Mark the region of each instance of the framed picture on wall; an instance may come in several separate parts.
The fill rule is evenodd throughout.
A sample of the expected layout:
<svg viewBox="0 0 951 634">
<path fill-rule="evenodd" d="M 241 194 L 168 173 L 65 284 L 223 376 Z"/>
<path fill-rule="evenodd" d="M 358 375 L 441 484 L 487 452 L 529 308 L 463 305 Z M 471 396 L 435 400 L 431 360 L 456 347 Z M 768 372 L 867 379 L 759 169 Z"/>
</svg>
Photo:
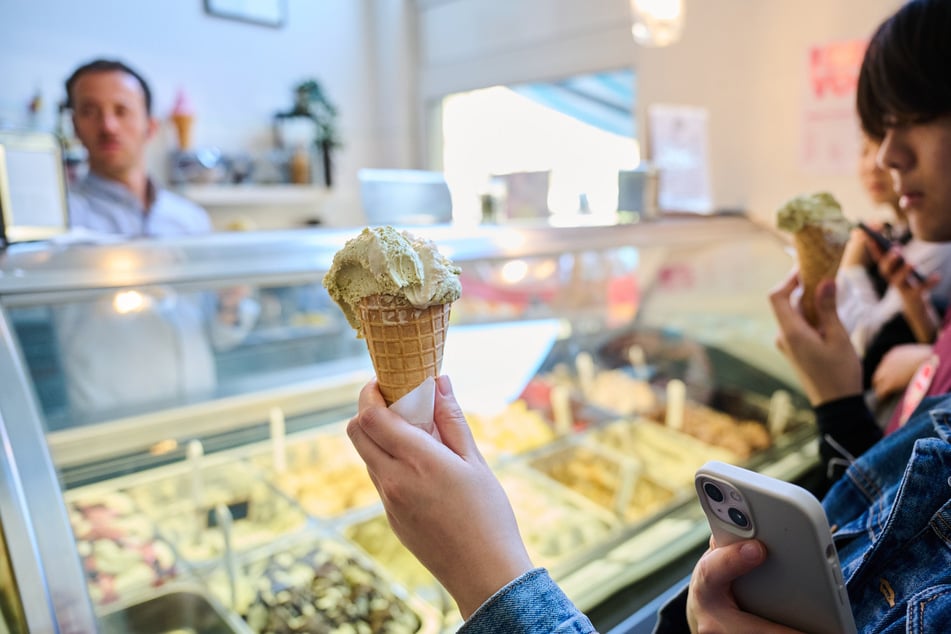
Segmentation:
<svg viewBox="0 0 951 634">
<path fill-rule="evenodd" d="M 286 0 L 204 0 L 205 11 L 210 15 L 278 28 L 282 27 L 286 20 Z"/>
</svg>

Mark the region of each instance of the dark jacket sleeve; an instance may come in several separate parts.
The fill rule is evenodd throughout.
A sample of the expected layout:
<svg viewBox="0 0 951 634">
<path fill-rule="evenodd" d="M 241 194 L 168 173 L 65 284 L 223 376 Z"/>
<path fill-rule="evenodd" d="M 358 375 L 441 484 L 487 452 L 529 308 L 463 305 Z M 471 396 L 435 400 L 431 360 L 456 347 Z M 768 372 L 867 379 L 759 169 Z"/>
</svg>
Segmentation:
<svg viewBox="0 0 951 634">
<path fill-rule="evenodd" d="M 661 608 L 658 613 L 658 617 L 651 634 L 690 634 L 690 630 L 686 618 L 686 607 L 688 595 L 688 587 L 686 584 L 679 593 L 674 596 L 666 603 Z"/>
<path fill-rule="evenodd" d="M 831 484 L 841 476 L 852 460 L 856 459 L 882 438 L 883 433 L 861 395 L 855 395 L 826 403 L 815 408 L 819 435 L 819 451 L 827 482 Z"/>
</svg>

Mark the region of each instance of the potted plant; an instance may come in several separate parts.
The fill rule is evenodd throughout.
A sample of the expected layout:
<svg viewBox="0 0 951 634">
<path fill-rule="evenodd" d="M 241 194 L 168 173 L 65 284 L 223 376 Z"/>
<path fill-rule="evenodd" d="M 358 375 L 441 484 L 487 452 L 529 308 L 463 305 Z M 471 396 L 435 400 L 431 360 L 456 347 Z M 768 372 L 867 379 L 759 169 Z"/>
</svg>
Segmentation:
<svg viewBox="0 0 951 634">
<path fill-rule="evenodd" d="M 306 117 L 313 121 L 315 125 L 314 143 L 316 155 L 320 157 L 322 162 L 324 183 L 328 187 L 332 186 L 332 166 L 333 150 L 342 146 L 337 130 L 336 123 L 338 112 L 336 106 L 329 101 L 319 83 L 314 78 L 299 83 L 295 88 L 294 106 L 290 111 L 276 115 L 278 120 L 295 117 Z"/>
</svg>

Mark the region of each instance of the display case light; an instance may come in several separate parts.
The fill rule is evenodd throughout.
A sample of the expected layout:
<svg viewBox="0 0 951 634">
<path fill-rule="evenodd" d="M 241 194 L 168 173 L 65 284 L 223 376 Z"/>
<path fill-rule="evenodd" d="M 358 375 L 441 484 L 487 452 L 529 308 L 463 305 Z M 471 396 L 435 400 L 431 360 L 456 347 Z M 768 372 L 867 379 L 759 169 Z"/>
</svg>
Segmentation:
<svg viewBox="0 0 951 634">
<path fill-rule="evenodd" d="M 151 302 L 147 296 L 136 290 L 126 290 L 116 293 L 113 300 L 113 307 L 116 313 L 121 314 L 125 314 L 139 312 L 145 309 Z"/>
</svg>

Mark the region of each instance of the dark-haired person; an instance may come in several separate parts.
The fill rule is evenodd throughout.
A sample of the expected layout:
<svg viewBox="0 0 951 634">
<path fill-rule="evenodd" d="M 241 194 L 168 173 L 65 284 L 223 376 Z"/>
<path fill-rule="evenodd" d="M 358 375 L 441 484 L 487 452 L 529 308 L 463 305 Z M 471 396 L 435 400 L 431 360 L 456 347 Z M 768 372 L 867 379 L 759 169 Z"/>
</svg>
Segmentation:
<svg viewBox="0 0 951 634">
<path fill-rule="evenodd" d="M 872 203 L 889 207 L 893 219 L 882 229 L 888 231 L 888 237 L 900 246 L 902 257 L 925 278 L 924 282 L 903 280 L 893 286 L 878 270 L 882 252 L 863 231 L 855 228 L 845 250 L 836 280 L 836 301 L 838 314 L 862 362 L 863 386 L 867 395 L 874 395 L 874 412 L 880 427 L 887 425 L 899 398 L 920 364 L 929 358 L 951 293 L 951 242 L 931 242 L 915 237 L 912 233 L 888 169 L 877 162 L 881 141 L 864 133 L 858 175 Z"/>
<path fill-rule="evenodd" d="M 780 328 L 779 346 L 790 359 L 817 414 L 823 442 L 823 455 L 850 465 L 822 501 L 829 518 L 859 631 L 880 632 L 946 632 L 951 625 L 951 395 L 951 327 L 946 319 L 929 360 L 913 378 L 884 438 L 862 399 L 861 367 L 836 312 L 834 283 L 825 280 L 818 288 L 819 324 L 814 330 L 789 301 L 798 281 L 793 274 L 769 296 Z M 863 127 L 870 136 L 882 139 L 877 161 L 889 170 L 913 234 L 930 242 L 951 242 L 951 72 L 951 3 L 947 0 L 910 0 L 878 28 L 870 43 L 860 73 L 857 104 Z M 767 554 L 757 541 L 710 549 L 701 559 L 692 578 L 687 608 L 691 629 L 705 632 L 771 631 L 771 625 L 738 610 L 729 589 L 734 579 L 759 565 Z M 882 259 L 890 284 L 908 284 L 909 266 L 895 249 Z"/>
<path fill-rule="evenodd" d="M 229 349 L 241 343 L 257 320 L 260 308 L 247 287 L 237 286 L 210 292 L 163 292 L 161 300 L 144 293 L 141 305 L 123 312 L 114 306 L 108 297 L 88 303 L 59 305 L 54 315 L 69 405 L 76 418 L 100 419 L 170 403 L 213 397 L 217 386 L 214 351 Z M 173 193 L 158 187 L 146 172 L 146 148 L 159 126 L 151 114 L 152 100 L 150 88 L 140 74 L 120 61 L 96 60 L 77 68 L 65 83 L 76 133 L 89 152 L 89 172 L 69 193 L 70 225 L 95 232 L 133 238 L 168 237 L 211 233 L 212 226 L 204 209 Z"/>
<path fill-rule="evenodd" d="M 76 69 L 66 82 L 67 102 L 72 111 L 75 133 L 88 151 L 89 173 L 69 192 L 70 225 L 99 232 L 130 237 L 169 236 L 206 233 L 212 231 L 208 215 L 202 208 L 173 193 L 158 187 L 148 175 L 146 163 L 146 147 L 158 130 L 158 123 L 152 115 L 152 95 L 147 83 L 140 74 L 122 62 L 109 60 L 95 60 Z"/>
<path fill-rule="evenodd" d="M 879 435 L 870 435 L 863 453 L 838 480 L 822 502 L 830 522 L 859 632 L 947 632 L 951 621 L 951 395 L 924 400 L 905 425 L 876 444 L 881 433 L 861 401 L 861 367 L 852 345 L 836 314 L 834 282 L 819 284 L 820 328 L 811 328 L 789 299 L 798 281 L 794 274 L 770 296 L 783 333 L 782 345 L 791 355 L 813 403 L 823 410 L 826 432 L 869 424 Z M 374 381 L 361 391 L 358 412 L 346 429 L 379 491 L 394 532 L 454 597 L 464 618 L 463 634 L 535 634 L 595 632 L 589 620 L 573 606 L 544 569 L 532 567 L 504 492 L 476 446 L 447 377 L 439 377 L 434 416 L 441 441 L 410 424 L 387 408 Z M 884 139 L 879 158 L 892 172 L 911 225 L 924 240 L 951 241 L 951 103 L 951 0 L 910 0 L 878 29 L 863 60 L 858 103 L 864 127 Z M 662 610 L 657 632 L 791 634 L 791 630 L 741 611 L 731 595 L 731 581 L 762 563 L 767 555 L 761 543 L 749 540 L 722 547 L 711 546 L 696 565 L 689 590 Z M 893 252 L 890 275 L 903 272 Z M 938 367 L 951 375 L 951 355 L 947 364 Z"/>
</svg>

